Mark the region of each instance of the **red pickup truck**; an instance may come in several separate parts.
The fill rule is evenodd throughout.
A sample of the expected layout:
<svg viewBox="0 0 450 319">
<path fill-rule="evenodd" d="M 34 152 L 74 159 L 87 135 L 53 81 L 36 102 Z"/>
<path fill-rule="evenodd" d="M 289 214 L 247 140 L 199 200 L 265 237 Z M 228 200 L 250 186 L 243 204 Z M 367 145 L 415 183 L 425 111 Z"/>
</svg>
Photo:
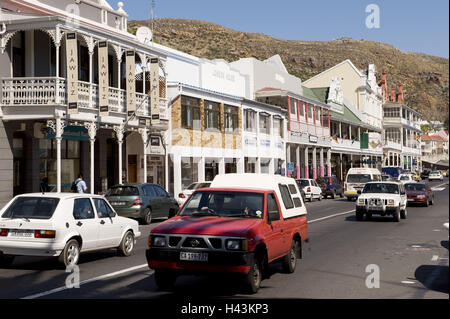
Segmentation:
<svg viewBox="0 0 450 319">
<path fill-rule="evenodd" d="M 285 272 L 290 273 L 294 272 L 298 258 L 302 257 L 302 243 L 307 240 L 307 212 L 297 185 L 294 179 L 280 176 L 248 174 L 227 174 L 216 176 L 210 187 L 196 190 L 189 198 L 176 215 L 152 230 L 149 237 L 146 255 L 149 267 L 155 270 L 154 276 L 157 286 L 161 289 L 172 288 L 178 276 L 185 274 L 204 274 L 208 272 L 224 272 L 240 274 L 249 293 L 256 293 L 260 286 L 261 281 L 268 268 L 269 263 L 281 262 Z"/>
</svg>

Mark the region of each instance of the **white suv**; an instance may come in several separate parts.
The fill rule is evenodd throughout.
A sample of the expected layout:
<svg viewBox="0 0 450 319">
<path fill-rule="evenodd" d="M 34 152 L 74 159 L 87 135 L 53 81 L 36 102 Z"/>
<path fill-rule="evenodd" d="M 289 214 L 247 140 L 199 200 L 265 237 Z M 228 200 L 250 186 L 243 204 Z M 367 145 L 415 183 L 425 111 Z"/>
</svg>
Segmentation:
<svg viewBox="0 0 450 319">
<path fill-rule="evenodd" d="M 373 214 L 377 214 L 382 216 L 393 215 L 394 221 L 398 222 L 402 219 L 406 219 L 407 215 L 406 204 L 407 206 L 407 195 L 403 184 L 395 182 L 372 182 L 366 184 L 356 202 L 356 218 L 358 221 L 362 220 L 364 214 L 366 215 L 366 219 L 370 219 Z"/>
</svg>

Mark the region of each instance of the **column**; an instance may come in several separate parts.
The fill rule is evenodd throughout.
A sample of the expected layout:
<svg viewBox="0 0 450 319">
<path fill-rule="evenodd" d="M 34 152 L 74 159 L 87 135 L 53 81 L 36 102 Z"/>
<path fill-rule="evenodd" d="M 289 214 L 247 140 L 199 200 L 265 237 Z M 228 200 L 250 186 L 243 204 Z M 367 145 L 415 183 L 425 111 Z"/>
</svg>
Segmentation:
<svg viewBox="0 0 450 319">
<path fill-rule="evenodd" d="M 198 182 L 201 182 L 205 181 L 205 159 L 203 156 L 199 158 L 198 165 Z"/>
<path fill-rule="evenodd" d="M 331 148 L 327 150 L 327 176 L 330 177 L 331 177 L 332 173 L 331 162 Z"/>
<path fill-rule="evenodd" d="M 224 174 L 225 174 L 225 160 L 223 157 L 219 159 L 219 175 Z M 259 158 L 258 159 L 259 161 Z"/>
<path fill-rule="evenodd" d="M 147 183 L 147 159 L 146 151 L 148 143 L 148 129 L 144 128 L 143 128 L 138 129 L 138 130 L 142 138 L 143 144 L 143 164 L 144 168 L 143 169 L 144 177 L 143 182 L 146 183 Z"/>
<path fill-rule="evenodd" d="M 237 173 L 241 174 L 244 173 L 245 173 L 245 169 L 244 164 L 245 166 L 245 161 L 244 157 L 241 157 L 237 159 Z"/>
<path fill-rule="evenodd" d="M 174 195 L 177 196 L 182 191 L 181 182 L 181 157 L 178 155 L 174 154 L 173 158 L 174 176 Z"/>
<path fill-rule="evenodd" d="M 317 149 L 315 146 L 313 149 L 313 155 L 312 153 L 313 157 L 312 163 L 313 171 L 313 179 L 317 179 Z"/>
<path fill-rule="evenodd" d="M 275 163 L 274 158 L 270 158 L 269 163 L 269 175 L 273 175 L 275 174 L 274 163 L 274 161 Z"/>
<path fill-rule="evenodd" d="M 90 140 L 90 185 L 89 189 L 91 194 L 94 194 L 94 180 L 95 176 L 94 165 L 94 148 L 98 126 L 95 122 L 89 122 L 84 125 L 87 128 Z"/>
<path fill-rule="evenodd" d="M 325 176 L 324 173 L 324 149 L 322 148 L 320 148 L 320 177 L 324 177 Z"/>
<path fill-rule="evenodd" d="M 92 108 L 93 106 L 93 81 L 94 83 L 93 76 L 93 59 L 94 51 L 95 49 L 91 50 L 88 51 L 89 57 L 89 80 L 90 84 L 89 89 L 89 107 Z"/>
<path fill-rule="evenodd" d="M 288 169 L 288 163 L 289 163 L 291 159 L 290 145 L 291 144 L 287 145 L 286 154 L 286 176 L 289 177 L 290 177 L 291 174 L 290 173 Z"/>
<path fill-rule="evenodd" d="M 55 133 L 56 146 L 57 164 L 57 192 L 60 193 L 61 191 L 61 147 L 62 135 L 66 126 L 66 123 L 58 116 L 55 121 L 48 121 L 47 124 Z"/>
<path fill-rule="evenodd" d="M 55 100 L 56 104 L 60 104 L 61 103 L 60 99 L 59 86 L 59 79 L 60 73 L 59 75 L 60 61 L 60 44 L 59 42 L 55 44 L 56 62 L 56 70 L 55 74 L 56 78 L 55 89 Z M 58 28 L 57 31 L 58 32 L 59 32 Z"/>
<path fill-rule="evenodd" d="M 119 169 L 118 167 L 119 173 L 119 184 L 121 184 L 123 183 L 122 178 L 123 180 L 122 173 L 122 149 L 124 133 L 124 125 L 122 124 L 119 126 L 114 127 L 114 131 L 115 131 L 118 144 L 118 149 L 119 165 Z"/>
<path fill-rule="evenodd" d="M 353 168 L 353 156 L 354 155 L 350 154 L 350 165 L 351 163 L 350 167 Z"/>
<path fill-rule="evenodd" d="M 308 179 L 309 177 L 309 156 L 308 151 L 309 153 L 309 147 L 306 147 L 304 151 L 305 165 L 305 178 Z"/>
<path fill-rule="evenodd" d="M 338 154 L 340 155 L 340 179 L 343 180 L 344 180 L 343 173 L 343 168 L 342 157 L 342 153 Z"/>
<path fill-rule="evenodd" d="M 343 123 L 339 122 L 339 138 L 342 138 L 342 124 Z"/>
<path fill-rule="evenodd" d="M 261 174 L 261 158 L 258 156 L 256 159 L 255 169 L 255 173 L 257 174 Z"/>
<path fill-rule="evenodd" d="M 297 143 L 296 148 L 296 173 L 297 179 L 299 179 L 301 175 L 300 172 L 301 171 L 300 164 L 300 147 Z"/>
</svg>

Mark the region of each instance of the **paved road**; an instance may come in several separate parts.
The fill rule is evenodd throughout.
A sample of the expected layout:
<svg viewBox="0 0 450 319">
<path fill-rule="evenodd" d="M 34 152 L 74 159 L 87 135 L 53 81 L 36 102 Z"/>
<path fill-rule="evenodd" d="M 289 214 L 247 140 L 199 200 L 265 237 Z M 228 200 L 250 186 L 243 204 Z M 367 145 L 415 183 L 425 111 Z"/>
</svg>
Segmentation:
<svg viewBox="0 0 450 319">
<path fill-rule="evenodd" d="M 295 273 L 290 275 L 280 273 L 278 264 L 271 266 L 272 277 L 262 282 L 261 290 L 254 296 L 243 295 L 236 281 L 227 277 L 179 277 L 174 292 L 159 292 L 155 286 L 151 270 L 146 266 L 145 251 L 148 232 L 159 223 L 140 227 L 143 235 L 138 241 L 135 252 L 131 257 L 118 257 L 114 250 L 83 255 L 80 261 L 81 278 L 82 284 L 80 289 L 57 289 L 65 286 L 66 274 L 53 259 L 19 257 L 9 269 L 0 269 L 0 298 L 137 298 L 166 299 L 176 296 L 213 296 L 229 298 L 422 298 L 448 298 L 448 248 L 449 232 L 443 225 L 449 221 L 449 188 L 447 179 L 443 190 L 435 192 L 435 205 L 428 208 L 408 207 L 408 219 L 393 223 L 390 218 L 374 217 L 372 221 L 356 222 L 352 212 L 355 204 L 344 199 L 329 199 L 306 204 L 308 208 L 309 232 L 310 242 L 304 245 L 304 258 L 299 261 Z M 366 270 L 367 265 L 378 265 L 380 272 L 380 288 L 367 289 L 365 282 L 369 274 Z M 442 183 L 434 182 L 430 185 L 436 186 Z"/>
</svg>

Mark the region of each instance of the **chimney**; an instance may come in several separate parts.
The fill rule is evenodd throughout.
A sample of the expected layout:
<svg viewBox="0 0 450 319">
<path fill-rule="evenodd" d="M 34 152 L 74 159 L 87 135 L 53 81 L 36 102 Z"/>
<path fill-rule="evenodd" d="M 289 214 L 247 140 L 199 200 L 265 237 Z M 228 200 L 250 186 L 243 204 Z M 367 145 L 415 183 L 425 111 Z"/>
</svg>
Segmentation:
<svg viewBox="0 0 450 319">
<path fill-rule="evenodd" d="M 399 103 L 403 104 L 404 102 L 404 101 L 403 84 L 399 84 L 398 88 L 397 101 Z"/>
<path fill-rule="evenodd" d="M 390 100 L 392 102 L 396 102 L 396 88 L 394 87 L 395 88 L 391 88 L 391 92 L 389 101 Z"/>
</svg>

